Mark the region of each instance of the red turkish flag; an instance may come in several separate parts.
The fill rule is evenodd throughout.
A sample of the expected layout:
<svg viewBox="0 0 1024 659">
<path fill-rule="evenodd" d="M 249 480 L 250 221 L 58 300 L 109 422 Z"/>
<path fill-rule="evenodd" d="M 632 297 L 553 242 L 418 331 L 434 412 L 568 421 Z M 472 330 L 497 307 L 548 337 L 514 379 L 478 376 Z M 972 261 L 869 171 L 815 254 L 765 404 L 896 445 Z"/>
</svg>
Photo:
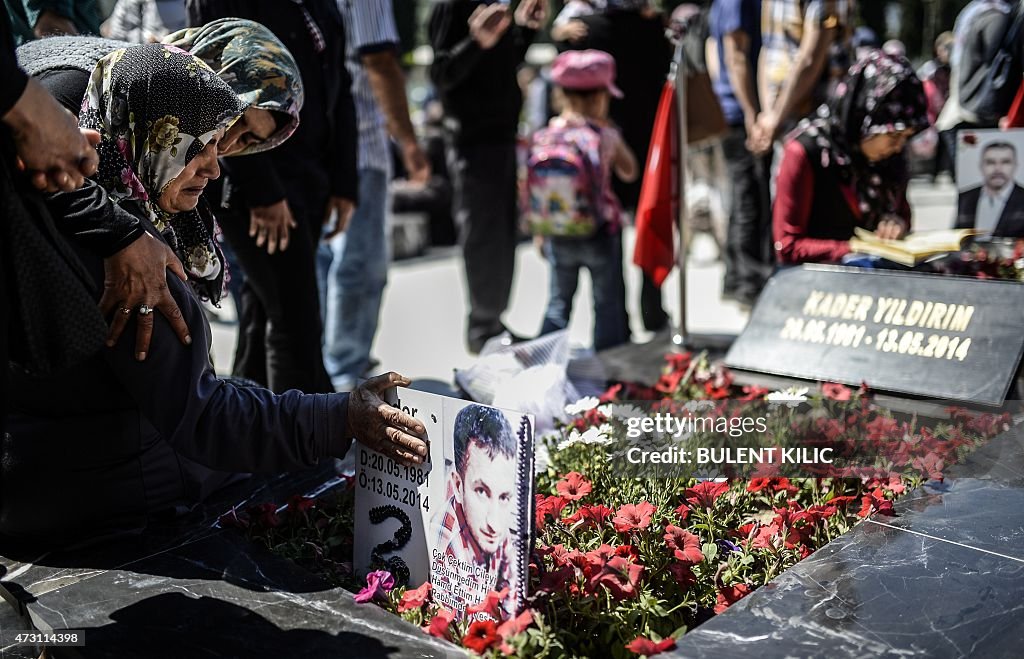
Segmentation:
<svg viewBox="0 0 1024 659">
<path fill-rule="evenodd" d="M 661 286 L 675 263 L 674 227 L 678 218 L 679 204 L 679 155 L 678 112 L 674 85 L 668 81 L 663 90 L 657 112 L 642 182 L 641 190 L 636 213 L 636 238 L 633 261 L 649 275 L 657 286 Z"/>
</svg>

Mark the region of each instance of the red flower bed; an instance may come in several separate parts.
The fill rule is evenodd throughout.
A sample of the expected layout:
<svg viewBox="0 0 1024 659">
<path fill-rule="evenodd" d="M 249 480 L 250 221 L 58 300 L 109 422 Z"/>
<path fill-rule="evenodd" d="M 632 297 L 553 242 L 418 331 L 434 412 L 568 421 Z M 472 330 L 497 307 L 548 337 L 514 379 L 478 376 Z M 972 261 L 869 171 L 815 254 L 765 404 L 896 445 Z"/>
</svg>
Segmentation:
<svg viewBox="0 0 1024 659">
<path fill-rule="evenodd" d="M 841 443 L 849 437 L 873 448 L 884 447 L 885 462 L 915 470 L 918 475 L 900 476 L 895 469 L 858 469 L 856 478 L 798 478 L 769 474 L 746 479 L 712 480 L 625 477 L 608 459 L 608 435 L 615 433 L 611 401 L 648 400 L 669 411 L 688 401 L 720 401 L 721 394 L 758 403 L 769 393 L 765 389 L 733 387 L 729 371 L 688 355 L 671 355 L 664 375 L 653 388 L 617 384 L 600 399 L 578 404 L 579 413 L 554 437 L 547 438 L 548 468 L 537 476 L 535 549 L 530 566 L 529 608 L 513 619 L 500 621 L 501 602 L 508 592 L 493 593 L 462 620 L 431 602 L 429 583 L 414 589 L 395 588 L 385 572 L 356 581 L 351 573 L 351 492 L 325 505 L 295 499 L 282 509 L 263 505 L 221 520 L 246 530 L 252 537 L 357 591 L 361 600 L 376 602 L 433 635 L 487 656 L 652 656 L 672 648 L 684 632 L 725 610 L 869 515 L 894 515 L 893 500 L 928 478 L 942 478 L 942 469 L 985 440 L 1007 428 L 1007 415 L 979 415 L 950 407 L 950 420 L 925 426 L 920 420 L 898 418 L 872 405 L 868 391 L 827 384 L 809 399 L 813 408 L 822 412 L 792 426 L 793 435 L 818 437 Z M 805 391 L 768 395 L 782 401 L 804 396 Z"/>
</svg>

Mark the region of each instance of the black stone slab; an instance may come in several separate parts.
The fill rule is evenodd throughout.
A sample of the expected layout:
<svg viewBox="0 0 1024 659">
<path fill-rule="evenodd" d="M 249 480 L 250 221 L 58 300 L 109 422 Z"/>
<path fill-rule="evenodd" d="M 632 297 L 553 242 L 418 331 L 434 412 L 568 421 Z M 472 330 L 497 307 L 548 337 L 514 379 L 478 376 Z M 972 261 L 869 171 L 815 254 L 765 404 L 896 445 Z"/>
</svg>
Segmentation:
<svg viewBox="0 0 1024 659">
<path fill-rule="evenodd" d="M 727 353 L 725 363 L 732 368 L 777 375 L 858 385 L 866 381 L 873 389 L 995 406 L 1002 404 L 1016 375 L 1024 346 L 1024 286 L 1011 282 L 822 266 L 806 266 L 781 271 L 769 281 L 753 310 L 749 324 Z M 941 309 L 937 304 L 962 306 L 961 324 L 951 323 L 956 314 L 942 315 L 937 329 L 910 323 L 915 307 L 926 321 Z M 932 351 L 940 337 L 942 342 L 956 341 L 959 346 L 971 341 L 967 354 L 955 354 L 952 359 L 924 356 L 924 350 Z M 875 319 L 883 300 L 899 300 L 891 317 L 887 312 Z M 832 311 L 807 310 L 824 308 L 827 299 L 833 302 Z M 851 339 L 845 346 L 838 342 L 844 337 Z M 840 305 L 840 295 L 850 303 Z"/>
<path fill-rule="evenodd" d="M 95 576 L 69 587 L 48 591 L 26 606 L 36 629 L 86 629 L 86 646 L 69 652 L 68 656 L 95 657 L 288 657 L 321 656 L 386 657 L 444 657 L 457 651 L 375 606 L 355 604 L 352 595 L 341 588 L 332 588 L 287 560 L 269 554 L 228 531 Z"/>
<path fill-rule="evenodd" d="M 85 629 L 86 647 L 61 649 L 57 656 L 86 657 L 280 657 L 329 656 L 376 657 L 433 657 L 462 656 L 461 652 L 372 605 L 357 605 L 349 592 L 332 586 L 300 567 L 253 544 L 235 530 L 215 528 L 217 518 L 232 507 L 267 501 L 284 502 L 293 494 L 309 494 L 335 479 L 334 465 L 328 464 L 312 471 L 266 479 L 253 478 L 234 485 L 182 518 L 153 525 L 144 535 L 63 551 L 44 553 L 27 547 L 0 557 L 0 596 L 17 607 L 24 619 L 40 630 Z"/>
<path fill-rule="evenodd" d="M 726 611 L 684 636 L 671 656 L 688 658 L 754 656 L 764 659 L 776 657 L 1019 657 L 1024 633 L 1024 564 L 867 522 L 844 535 Z"/>
</svg>

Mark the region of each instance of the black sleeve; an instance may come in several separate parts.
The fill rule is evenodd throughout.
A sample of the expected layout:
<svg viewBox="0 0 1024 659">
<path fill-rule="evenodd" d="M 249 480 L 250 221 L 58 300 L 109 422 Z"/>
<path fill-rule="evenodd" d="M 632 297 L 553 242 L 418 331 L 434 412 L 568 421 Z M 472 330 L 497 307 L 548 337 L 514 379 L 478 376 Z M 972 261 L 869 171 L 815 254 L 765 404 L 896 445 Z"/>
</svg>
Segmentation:
<svg viewBox="0 0 1024 659">
<path fill-rule="evenodd" d="M 467 15 L 453 7 L 450 3 L 443 2 L 436 4 L 430 18 L 428 30 L 429 39 L 434 52 L 434 58 L 430 71 L 432 81 L 439 90 L 450 90 L 459 86 L 476 67 L 483 52 L 469 34 Z"/>
<path fill-rule="evenodd" d="M 247 472 L 272 472 L 309 466 L 326 457 L 343 456 L 351 442 L 348 427 L 348 394 L 306 394 L 293 390 L 277 395 L 267 389 L 240 387 L 216 377 L 208 355 L 212 334 L 199 303 L 183 283 L 174 276 L 168 276 L 168 285 L 191 332 L 192 346 L 182 345 L 162 315 L 155 314 L 152 342 L 160 349 L 151 352 L 144 362 L 134 359 L 134 341 L 121 340 L 114 349 L 104 350 L 104 357 L 123 387 L 128 391 L 144 416 L 179 453 L 212 469 Z M 134 314 L 125 331 L 129 338 L 136 334 Z"/>
<path fill-rule="evenodd" d="M 287 198 L 287 191 L 278 173 L 272 151 L 247 155 L 235 156 L 221 160 L 233 186 L 241 196 L 242 201 L 246 207 L 268 206 Z"/>
<path fill-rule="evenodd" d="M 91 75 L 91 74 L 79 69 L 52 69 L 40 73 L 35 76 L 36 80 L 64 107 L 77 116 L 79 115 Z"/>
<path fill-rule="evenodd" d="M 0 79 L 3 83 L 0 87 L 0 118 L 7 114 L 21 96 L 24 91 L 28 81 L 28 77 L 17 65 L 13 36 L 9 19 L 5 10 L 0 17 Z"/>
<path fill-rule="evenodd" d="M 47 195 L 47 206 L 60 233 L 71 241 L 80 245 L 102 258 L 107 258 L 129 245 L 141 236 L 144 231 L 139 219 L 111 201 L 102 186 L 89 178 L 82 187 L 72 192 L 60 192 Z"/>
</svg>

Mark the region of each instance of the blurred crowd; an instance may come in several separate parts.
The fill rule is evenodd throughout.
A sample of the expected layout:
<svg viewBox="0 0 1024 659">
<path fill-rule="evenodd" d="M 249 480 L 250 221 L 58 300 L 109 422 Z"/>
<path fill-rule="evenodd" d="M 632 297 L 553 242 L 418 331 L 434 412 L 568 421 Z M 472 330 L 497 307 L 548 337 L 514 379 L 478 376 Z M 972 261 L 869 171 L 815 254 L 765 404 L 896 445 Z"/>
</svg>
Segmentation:
<svg viewBox="0 0 1024 659">
<path fill-rule="evenodd" d="M 468 299 L 464 340 L 475 354 L 490 340 L 519 341 L 502 323 L 514 281 L 516 246 L 531 235 L 551 268 L 541 335 L 567 327 L 582 268 L 593 280 L 595 349 L 629 342 L 622 230 L 633 223 L 645 189 L 672 159 L 651 139 L 665 113 L 665 87 L 680 84 L 692 100 L 680 121 L 688 127 L 690 206 L 722 209 L 717 235 L 725 265 L 723 296 L 749 306 L 776 269 L 803 262 L 849 262 L 855 229 L 899 240 L 913 228 L 907 189 L 911 174 L 953 175 L 959 132 L 1021 125 L 1022 12 L 1015 0 L 974 0 L 936 41 L 933 56 L 915 71 L 902 45 L 859 25 L 856 0 L 717 0 L 664 13 L 649 0 L 490 1 L 434 0 L 424 29 L 430 48 L 428 87 L 411 110 L 407 63 L 391 0 L 116 0 L 5 0 L 2 93 L 4 341 L 11 366 L 3 397 L 7 427 L 1 452 L 0 533 L 27 536 L 52 532 L 68 487 L 91 491 L 104 522 L 129 526 L 244 472 L 281 470 L 344 454 L 352 436 L 409 463 L 423 458 L 422 426 L 380 400 L 385 387 L 408 382 L 396 373 L 364 380 L 377 364 L 372 354 L 391 257 L 388 215 L 412 211 L 427 216 L 433 242 L 460 244 Z M 1016 148 L 1003 142 L 985 149 L 990 174 L 956 224 L 995 236 L 1024 235 L 1024 200 L 1015 212 Z M 210 363 L 208 304 L 228 295 L 236 302 L 239 324 L 232 378 L 217 377 Z M 644 327 L 653 332 L 668 326 L 658 279 L 645 271 L 640 305 Z M 42 469 L 61 473 L 65 484 L 48 498 L 30 488 Z M 554 44 L 546 58 L 527 55 L 541 42 Z M 63 530 L 82 529 L 96 522 L 85 516 Z M 105 443 L 73 443 L 80 436 L 106 438 Z"/>
</svg>

